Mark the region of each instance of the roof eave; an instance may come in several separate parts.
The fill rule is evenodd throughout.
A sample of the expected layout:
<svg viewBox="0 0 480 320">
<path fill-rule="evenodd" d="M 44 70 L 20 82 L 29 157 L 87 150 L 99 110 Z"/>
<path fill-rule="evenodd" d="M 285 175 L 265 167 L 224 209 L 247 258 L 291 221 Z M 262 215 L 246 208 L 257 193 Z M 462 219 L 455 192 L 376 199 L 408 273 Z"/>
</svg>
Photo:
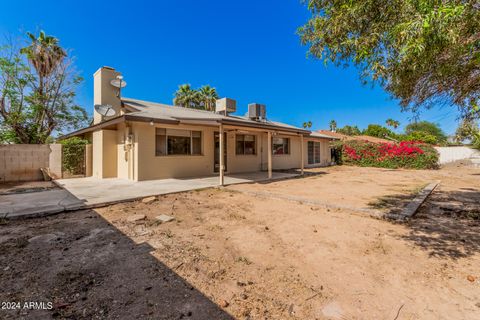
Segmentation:
<svg viewBox="0 0 480 320">
<path fill-rule="evenodd" d="M 75 136 L 95 131 L 113 125 L 127 121 L 146 122 L 160 123 L 167 124 L 178 124 L 181 122 L 178 120 L 173 120 L 153 118 L 135 116 L 135 115 L 124 114 L 115 118 L 110 119 L 102 122 L 70 133 L 65 135 L 61 136 L 57 139 L 62 140 Z"/>
<path fill-rule="evenodd" d="M 153 117 L 148 117 L 133 115 L 129 114 L 125 114 L 125 119 L 128 121 L 147 122 L 159 123 L 168 124 L 179 124 L 180 122 L 180 120 L 161 119 Z"/>
<path fill-rule="evenodd" d="M 61 140 L 65 139 L 90 132 L 101 129 L 108 126 L 123 122 L 125 121 L 125 115 L 122 115 L 115 118 L 110 119 L 97 124 L 92 125 L 88 127 L 81 129 L 75 131 L 59 137 L 58 139 Z"/>
<path fill-rule="evenodd" d="M 298 128 L 290 128 L 279 126 L 269 124 L 259 123 L 247 123 L 242 121 L 238 121 L 230 119 L 221 119 L 217 121 L 222 124 L 233 125 L 248 127 L 265 129 L 276 130 L 301 134 L 309 135 L 311 132 L 307 130 L 305 130 Z"/>
</svg>

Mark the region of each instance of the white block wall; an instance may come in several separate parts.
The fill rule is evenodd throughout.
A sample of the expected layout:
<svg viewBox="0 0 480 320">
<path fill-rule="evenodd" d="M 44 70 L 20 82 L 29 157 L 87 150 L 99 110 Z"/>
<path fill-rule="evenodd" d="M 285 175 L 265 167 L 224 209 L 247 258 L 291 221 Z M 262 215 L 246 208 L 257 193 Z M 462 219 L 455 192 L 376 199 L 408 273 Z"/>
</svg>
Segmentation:
<svg viewBox="0 0 480 320">
<path fill-rule="evenodd" d="M 468 147 L 461 146 L 457 147 L 434 147 L 440 154 L 439 160 L 439 164 L 444 164 L 460 160 L 464 160 L 469 159 L 480 156 L 480 151 Z"/>
</svg>

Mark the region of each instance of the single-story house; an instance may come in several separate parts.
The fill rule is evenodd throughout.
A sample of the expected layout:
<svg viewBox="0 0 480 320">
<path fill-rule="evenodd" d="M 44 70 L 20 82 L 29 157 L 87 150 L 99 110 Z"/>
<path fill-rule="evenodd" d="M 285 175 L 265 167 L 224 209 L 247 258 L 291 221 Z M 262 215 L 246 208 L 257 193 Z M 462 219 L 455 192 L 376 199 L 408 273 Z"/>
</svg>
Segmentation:
<svg viewBox="0 0 480 320">
<path fill-rule="evenodd" d="M 331 159 L 329 143 L 333 138 L 325 135 L 282 123 L 267 120 L 264 113 L 265 109 L 256 104 L 251 105 L 250 116 L 240 116 L 229 114 L 227 109 L 220 112 L 212 112 L 121 97 L 118 82 L 120 74 L 111 67 L 102 67 L 94 75 L 94 120 L 92 126 L 70 133 L 64 137 L 78 136 L 88 139 L 92 144 L 91 160 L 87 164 L 87 172 L 98 178 L 108 178 L 115 177 L 137 181 L 154 179 L 199 177 L 218 174 L 223 184 L 223 174 L 265 171 L 271 178 L 272 170 L 298 168 L 303 171 L 303 167 L 326 166 L 331 164 Z M 227 104 L 233 100 L 217 100 L 217 107 Z"/>
</svg>

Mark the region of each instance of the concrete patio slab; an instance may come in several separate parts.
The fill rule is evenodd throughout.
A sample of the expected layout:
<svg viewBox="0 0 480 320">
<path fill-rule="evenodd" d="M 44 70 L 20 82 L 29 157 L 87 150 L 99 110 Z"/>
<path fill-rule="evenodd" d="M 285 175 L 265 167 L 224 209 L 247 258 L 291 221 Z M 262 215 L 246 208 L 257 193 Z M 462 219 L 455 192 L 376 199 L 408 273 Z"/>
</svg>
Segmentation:
<svg viewBox="0 0 480 320">
<path fill-rule="evenodd" d="M 125 201 L 130 201 L 147 197 L 206 188 L 218 186 L 218 176 L 200 178 L 184 179 L 166 179 L 137 182 L 113 178 L 111 179 L 81 178 L 56 180 L 55 183 L 62 188 L 35 192 L 0 195 L 0 218 L 14 219 L 44 216 L 65 211 L 98 207 Z M 269 180 L 265 172 L 250 173 L 230 175 L 225 177 L 225 185 L 278 180 L 298 176 L 298 174 L 282 173 L 273 173 L 273 178 Z"/>
<path fill-rule="evenodd" d="M 133 200 L 146 197 L 213 187 L 218 186 L 219 179 L 218 176 L 211 176 L 200 178 L 172 179 L 153 180 L 136 182 L 117 178 L 99 179 L 91 177 L 71 179 L 64 179 L 56 180 L 57 184 L 72 194 L 78 199 L 84 202 L 85 206 L 91 208 L 128 200 Z M 234 174 L 225 176 L 225 185 L 269 181 L 267 173 L 261 172 Z M 272 180 L 291 178 L 299 175 L 297 174 L 273 172 Z"/>
<path fill-rule="evenodd" d="M 24 193 L 1 195 L 0 198 L 0 218 L 6 218 L 11 219 L 27 217 L 33 217 L 56 213 L 68 210 L 74 210 L 79 209 L 85 206 L 85 203 L 67 191 L 62 189 L 53 189 L 45 191 Z"/>
</svg>

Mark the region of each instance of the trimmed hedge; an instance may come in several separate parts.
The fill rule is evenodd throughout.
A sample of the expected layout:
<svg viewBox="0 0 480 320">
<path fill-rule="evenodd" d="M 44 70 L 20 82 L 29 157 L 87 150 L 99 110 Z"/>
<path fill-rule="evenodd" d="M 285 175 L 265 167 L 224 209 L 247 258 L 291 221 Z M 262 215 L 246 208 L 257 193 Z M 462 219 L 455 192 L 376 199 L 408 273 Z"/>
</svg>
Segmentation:
<svg viewBox="0 0 480 320">
<path fill-rule="evenodd" d="M 62 150 L 63 156 L 63 169 L 73 175 L 77 175 L 84 174 L 85 154 L 85 147 L 88 143 L 88 141 L 77 137 L 73 137 L 60 141 L 63 146 Z"/>
<path fill-rule="evenodd" d="M 337 150 L 341 150 L 341 163 L 349 165 L 354 165 L 366 167 L 400 168 L 419 169 L 434 169 L 438 168 L 438 162 L 439 154 L 432 146 L 421 142 L 409 141 L 405 141 L 398 143 L 375 143 L 364 141 L 345 141 L 333 147 Z"/>
</svg>

